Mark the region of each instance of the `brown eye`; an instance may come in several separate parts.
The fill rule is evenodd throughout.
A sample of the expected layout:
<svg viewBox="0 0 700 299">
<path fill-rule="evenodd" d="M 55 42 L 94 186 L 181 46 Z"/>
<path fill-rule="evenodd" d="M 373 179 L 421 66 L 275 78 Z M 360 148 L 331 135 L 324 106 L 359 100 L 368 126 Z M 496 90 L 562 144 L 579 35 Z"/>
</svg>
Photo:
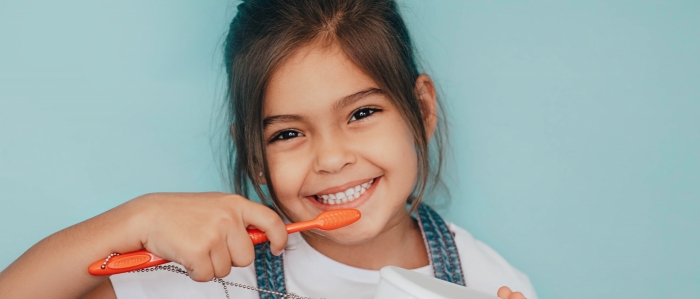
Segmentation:
<svg viewBox="0 0 700 299">
<path fill-rule="evenodd" d="M 287 140 L 298 137 L 303 136 L 304 135 L 300 132 L 292 130 L 287 130 L 280 132 L 274 136 L 272 141 L 271 142 L 282 140 Z"/>
<path fill-rule="evenodd" d="M 379 111 L 379 109 L 369 108 L 361 108 L 353 113 L 352 118 L 351 116 L 350 122 L 362 119 L 367 117 L 378 111 Z"/>
</svg>

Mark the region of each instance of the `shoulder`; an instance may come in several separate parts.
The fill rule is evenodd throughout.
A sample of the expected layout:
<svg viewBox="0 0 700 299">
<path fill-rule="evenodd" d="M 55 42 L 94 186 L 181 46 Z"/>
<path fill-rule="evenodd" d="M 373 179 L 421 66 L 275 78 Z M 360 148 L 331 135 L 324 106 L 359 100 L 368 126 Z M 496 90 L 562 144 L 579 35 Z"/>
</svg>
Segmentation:
<svg viewBox="0 0 700 299">
<path fill-rule="evenodd" d="M 221 284 L 214 282 L 210 282 L 202 283 L 193 281 L 188 276 L 165 270 L 155 270 L 141 273 L 129 273 L 114 275 L 110 277 L 115 293 L 119 299 L 124 298 L 144 299 L 149 298 L 173 298 L 177 299 L 194 298 L 202 298 L 213 299 L 226 298 L 224 290 Z M 231 272 L 224 280 L 251 286 L 256 286 L 257 282 L 255 276 L 254 265 L 241 268 L 233 267 Z M 230 287 L 227 289 L 232 298 L 243 298 L 258 299 L 258 293 L 247 289 Z M 182 266 L 174 263 L 169 263 L 164 265 L 179 267 L 182 270 Z"/>
<path fill-rule="evenodd" d="M 448 223 L 449 230 L 453 232 L 465 277 L 467 286 L 490 294 L 495 294 L 500 287 L 507 286 L 516 291 L 520 291 L 529 299 L 537 299 L 536 293 L 527 275 L 510 265 L 504 258 L 488 245 L 481 241 L 474 238 L 471 233 L 460 227 L 452 223 Z"/>
</svg>

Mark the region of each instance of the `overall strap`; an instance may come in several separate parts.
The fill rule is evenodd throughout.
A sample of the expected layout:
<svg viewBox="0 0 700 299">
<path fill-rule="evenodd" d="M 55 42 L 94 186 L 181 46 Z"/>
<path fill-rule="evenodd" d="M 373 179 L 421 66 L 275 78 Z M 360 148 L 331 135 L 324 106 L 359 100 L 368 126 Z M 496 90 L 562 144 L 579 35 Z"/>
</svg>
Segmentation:
<svg viewBox="0 0 700 299">
<path fill-rule="evenodd" d="M 286 289 L 284 271 L 283 255 L 275 256 L 271 253 L 269 242 L 265 242 L 255 246 L 255 268 L 257 279 L 257 287 L 263 289 L 278 292 L 283 294 L 286 293 Z M 268 293 L 258 291 L 260 299 L 277 299 L 278 296 Z"/>
<path fill-rule="evenodd" d="M 417 209 L 419 226 L 423 234 L 424 239 L 434 272 L 436 278 L 452 283 L 464 286 L 466 285 L 460 259 L 456 246 L 453 235 L 441 217 L 431 208 L 427 204 L 420 203 Z"/>
</svg>

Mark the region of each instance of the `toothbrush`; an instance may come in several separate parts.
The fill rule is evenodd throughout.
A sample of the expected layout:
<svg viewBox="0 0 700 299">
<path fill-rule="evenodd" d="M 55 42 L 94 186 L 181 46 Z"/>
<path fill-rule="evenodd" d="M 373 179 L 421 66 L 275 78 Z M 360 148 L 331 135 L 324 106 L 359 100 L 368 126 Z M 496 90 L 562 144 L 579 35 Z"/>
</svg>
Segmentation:
<svg viewBox="0 0 700 299">
<path fill-rule="evenodd" d="M 88 267 L 88 271 L 91 275 L 98 276 L 117 274 L 142 269 L 170 262 L 145 250 L 141 250 L 119 255 L 111 255 L 105 260 L 96 261 Z M 350 209 L 340 209 L 323 212 L 314 219 L 285 225 L 289 234 L 316 228 L 323 230 L 332 230 L 347 226 L 355 222 L 360 219 L 361 215 L 360 210 Z M 264 232 L 257 229 L 247 229 L 248 233 L 254 245 L 268 241 L 268 239 Z"/>
</svg>

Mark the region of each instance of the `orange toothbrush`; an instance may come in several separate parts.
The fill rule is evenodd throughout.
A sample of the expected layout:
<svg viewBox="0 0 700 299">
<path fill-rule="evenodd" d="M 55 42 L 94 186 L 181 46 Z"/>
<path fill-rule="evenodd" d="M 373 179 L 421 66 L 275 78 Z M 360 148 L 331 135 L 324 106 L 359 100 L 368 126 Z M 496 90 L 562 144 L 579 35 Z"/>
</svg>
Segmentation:
<svg viewBox="0 0 700 299">
<path fill-rule="evenodd" d="M 88 272 L 93 275 L 98 276 L 117 274 L 159 265 L 170 262 L 145 250 L 141 250 L 124 254 L 111 256 L 105 260 L 96 261 L 88 267 Z M 289 234 L 316 228 L 323 230 L 332 230 L 347 226 L 355 222 L 360 219 L 361 215 L 360 210 L 350 209 L 338 209 L 324 212 L 318 215 L 315 219 L 286 225 L 287 232 Z M 268 239 L 264 232 L 257 229 L 249 229 L 248 233 L 254 244 L 264 243 Z"/>
</svg>

